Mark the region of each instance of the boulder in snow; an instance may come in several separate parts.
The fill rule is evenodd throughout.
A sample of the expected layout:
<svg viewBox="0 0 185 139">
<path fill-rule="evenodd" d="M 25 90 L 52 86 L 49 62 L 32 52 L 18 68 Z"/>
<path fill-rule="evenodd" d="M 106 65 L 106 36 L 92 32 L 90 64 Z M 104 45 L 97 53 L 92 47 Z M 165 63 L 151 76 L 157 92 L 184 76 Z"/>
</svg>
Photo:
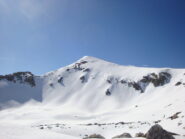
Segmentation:
<svg viewBox="0 0 185 139">
<path fill-rule="evenodd" d="M 178 115 L 182 112 L 178 112 L 173 115 L 168 118 L 172 120 L 179 118 L 179 116 Z"/>
<path fill-rule="evenodd" d="M 101 139 L 105 139 L 102 135 L 98 134 L 94 134 L 90 135 L 82 139 L 89 139 L 94 138 Z"/>
<path fill-rule="evenodd" d="M 120 135 L 118 135 L 116 136 L 111 139 L 120 138 L 131 138 L 133 137 L 129 134 L 131 133 L 124 133 Z"/>
<path fill-rule="evenodd" d="M 163 129 L 160 125 L 156 124 L 157 125 L 152 126 L 146 134 L 146 138 L 149 139 L 175 139 L 170 132 L 167 131 Z"/>
<path fill-rule="evenodd" d="M 139 132 L 140 133 L 136 133 L 135 136 L 136 137 L 145 137 L 147 136 L 143 133 Z"/>
</svg>

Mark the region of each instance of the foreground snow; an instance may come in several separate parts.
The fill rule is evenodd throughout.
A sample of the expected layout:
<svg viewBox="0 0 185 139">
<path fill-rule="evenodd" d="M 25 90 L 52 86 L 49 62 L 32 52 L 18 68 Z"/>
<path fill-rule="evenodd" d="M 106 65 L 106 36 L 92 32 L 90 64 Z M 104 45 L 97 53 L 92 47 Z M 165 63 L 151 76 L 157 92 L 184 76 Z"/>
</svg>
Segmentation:
<svg viewBox="0 0 185 139">
<path fill-rule="evenodd" d="M 3 139 L 81 139 L 77 137 L 75 137 L 68 135 L 61 134 L 54 132 L 43 131 L 37 130 L 28 126 L 8 124 L 4 125 L 1 124 L 0 127 L 1 132 L 0 133 L 0 138 Z"/>
</svg>

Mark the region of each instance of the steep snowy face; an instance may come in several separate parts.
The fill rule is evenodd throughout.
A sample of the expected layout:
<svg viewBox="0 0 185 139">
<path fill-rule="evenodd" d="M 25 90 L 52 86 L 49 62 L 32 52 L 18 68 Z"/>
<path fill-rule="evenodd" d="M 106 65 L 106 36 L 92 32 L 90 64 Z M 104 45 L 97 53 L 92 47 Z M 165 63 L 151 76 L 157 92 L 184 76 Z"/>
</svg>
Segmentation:
<svg viewBox="0 0 185 139">
<path fill-rule="evenodd" d="M 42 76 L 35 76 L 29 72 L 21 72 L 15 73 L 10 75 L 0 76 L 0 102 L 3 103 L 8 101 L 13 100 L 20 102 L 25 102 L 31 99 L 35 99 L 44 103 L 42 104 L 52 104 L 70 106 L 79 109 L 83 109 L 89 111 L 107 111 L 112 109 L 121 108 L 125 106 L 130 105 L 135 99 L 139 97 L 144 93 L 157 93 L 158 90 L 164 90 L 167 88 L 173 88 L 178 86 L 176 85 L 184 85 L 181 81 L 184 77 L 185 70 L 176 69 L 160 68 L 142 68 L 130 66 L 122 66 L 105 61 L 97 58 L 85 56 L 76 62 L 70 65 L 48 73 Z"/>
<path fill-rule="evenodd" d="M 43 100 L 44 103 L 60 104 L 64 104 L 68 106 L 79 108 L 89 111 L 108 111 L 112 109 L 121 108 L 130 104 L 135 99 L 143 93 L 151 92 L 155 93 L 155 89 L 163 89 L 167 87 L 174 87 L 174 82 L 177 75 L 182 76 L 182 72 L 185 70 L 179 70 L 164 68 L 159 69 L 155 68 L 142 68 L 130 66 L 122 66 L 115 64 L 99 59 L 92 57 L 86 57 L 88 56 L 82 58 L 76 62 L 70 65 L 52 72 L 48 73 L 44 75 Z"/>
</svg>

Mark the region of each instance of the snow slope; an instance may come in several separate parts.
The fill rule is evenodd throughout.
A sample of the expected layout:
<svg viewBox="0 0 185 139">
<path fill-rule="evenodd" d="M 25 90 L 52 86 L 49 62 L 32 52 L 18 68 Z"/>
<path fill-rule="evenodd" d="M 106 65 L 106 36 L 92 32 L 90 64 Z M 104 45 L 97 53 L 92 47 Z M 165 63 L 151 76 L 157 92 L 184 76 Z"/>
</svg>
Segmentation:
<svg viewBox="0 0 185 139">
<path fill-rule="evenodd" d="M 5 132 L 0 133 L 0 137 L 6 138 L 4 139 L 25 137 L 27 135 L 31 136 L 31 131 L 36 132 L 32 138 L 45 138 L 51 136 L 54 138 L 81 138 L 87 135 L 95 133 L 100 133 L 108 139 L 124 132 L 128 132 L 134 135 L 139 132 L 146 132 L 153 124 L 158 123 L 162 125 L 166 129 L 181 135 L 185 134 L 185 76 L 185 69 L 157 68 L 148 68 L 129 66 L 122 66 L 92 57 L 86 56 L 70 65 L 45 74 L 42 76 L 34 76 L 34 82 L 25 82 L 25 79 L 31 79 L 25 74 L 20 74 L 10 81 L 4 76 L 0 77 L 0 106 L 2 109 L 0 112 L 0 129 Z M 174 115 L 176 113 L 176 118 L 168 118 Z M 24 128 L 24 135 L 20 131 Z M 21 81 L 19 76 L 22 76 Z"/>
</svg>

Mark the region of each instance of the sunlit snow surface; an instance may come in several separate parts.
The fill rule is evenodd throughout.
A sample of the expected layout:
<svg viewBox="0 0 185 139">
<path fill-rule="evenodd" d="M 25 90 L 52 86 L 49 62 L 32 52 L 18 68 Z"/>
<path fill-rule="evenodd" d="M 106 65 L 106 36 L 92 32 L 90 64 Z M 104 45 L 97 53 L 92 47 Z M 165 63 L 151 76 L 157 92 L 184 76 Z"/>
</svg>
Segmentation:
<svg viewBox="0 0 185 139">
<path fill-rule="evenodd" d="M 1 98 L 1 102 L 5 109 L 0 111 L 0 139 L 19 139 L 23 138 L 32 139 L 81 139 L 86 135 L 95 134 L 93 133 L 100 134 L 109 139 L 124 132 L 128 132 L 134 137 L 136 133 L 141 132 L 146 133 L 151 126 L 158 122 L 164 129 L 183 135 L 185 134 L 185 85 L 182 84 L 185 83 L 185 69 L 155 68 L 141 68 L 130 66 L 122 66 L 111 63 L 92 57 L 83 57 L 82 59 L 68 66 L 46 74 L 41 77 L 36 78 L 37 85 L 33 88 L 25 85 L 21 85 L 14 83 L 10 83 L 7 81 L 0 81 L 0 97 L 2 89 L 3 91 L 4 98 L 16 92 L 16 94 L 10 102 L 4 102 Z M 127 86 L 120 83 L 121 80 L 134 81 L 136 82 L 145 76 L 151 73 L 155 73 L 158 74 L 160 72 L 166 72 L 171 73 L 172 77 L 169 83 L 155 88 L 153 84 L 148 85 L 143 94 L 132 87 Z M 30 100 L 23 103 L 18 103 L 16 97 L 24 97 L 32 96 L 32 92 L 34 97 L 30 97 Z M 176 119 L 172 120 L 168 118 L 178 112 L 181 112 Z M 37 96 L 42 96 L 42 101 L 32 100 Z M 111 95 L 107 97 L 106 92 L 107 88 L 111 90 Z M 174 85 L 179 81 L 183 83 L 178 86 Z M 177 136 L 178 139 L 185 138 L 182 136 Z M 82 63 L 79 68 L 77 63 L 81 63 Z M 107 82 L 111 78 L 111 83 Z M 15 105 L 17 107 L 11 107 Z"/>
</svg>

